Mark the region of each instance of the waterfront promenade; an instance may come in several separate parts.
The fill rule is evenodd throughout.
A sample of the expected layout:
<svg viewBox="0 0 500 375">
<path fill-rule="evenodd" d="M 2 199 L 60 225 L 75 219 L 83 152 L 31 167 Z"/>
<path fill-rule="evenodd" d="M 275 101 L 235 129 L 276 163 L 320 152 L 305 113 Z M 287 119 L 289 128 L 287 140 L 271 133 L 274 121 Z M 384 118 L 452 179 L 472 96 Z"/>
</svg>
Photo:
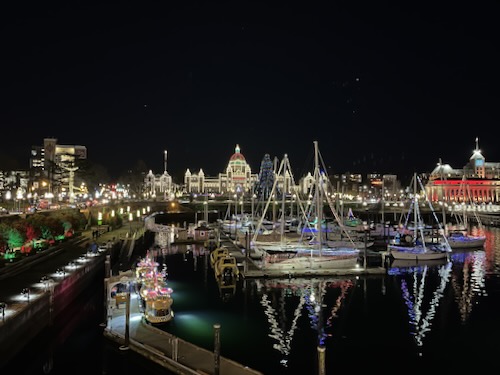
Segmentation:
<svg viewBox="0 0 500 375">
<path fill-rule="evenodd" d="M 110 243 L 110 248 L 122 244 L 124 238 L 129 238 L 131 229 L 135 232 L 140 232 L 143 228 L 134 224 L 132 227 L 126 226 L 104 233 L 96 239 L 92 236 L 92 230 L 85 231 L 71 242 L 55 246 L 42 253 L 19 260 L 16 265 L 10 265 L 0 268 L 0 277 L 3 285 L 0 292 L 0 301 L 5 304 L 0 321 L 0 336 L 7 337 L 23 336 L 22 328 L 28 321 L 31 325 L 37 323 L 31 318 L 26 322 L 26 314 L 30 315 L 29 310 L 34 308 L 44 311 L 43 305 L 48 304 L 52 305 L 50 291 L 59 288 L 59 283 L 68 282 L 71 278 L 70 271 L 60 280 L 53 276 L 49 279 L 50 285 L 40 282 L 40 278 L 46 275 L 53 275 L 57 269 L 62 269 L 86 254 L 89 247 L 94 241 L 102 245 Z M 125 329 L 128 325 L 128 350 L 133 350 L 175 374 L 216 374 L 216 357 L 213 353 L 177 338 L 147 324 L 143 319 L 134 295 L 130 304 L 130 318 L 127 326 L 126 308 L 110 308 L 107 321 L 103 325 L 103 332 L 106 337 L 123 346 L 125 342 Z M 235 375 L 257 375 L 261 373 L 230 360 L 219 356 L 217 362 L 220 374 Z M 17 345 L 8 353 L 2 349 L 1 368 L 16 351 L 22 350 L 23 340 L 15 340 Z M 94 260 L 102 262 L 109 251 L 101 252 Z M 50 317 L 40 314 L 41 320 L 48 321 Z M 28 294 L 22 294 L 23 289 L 29 290 Z"/>
</svg>

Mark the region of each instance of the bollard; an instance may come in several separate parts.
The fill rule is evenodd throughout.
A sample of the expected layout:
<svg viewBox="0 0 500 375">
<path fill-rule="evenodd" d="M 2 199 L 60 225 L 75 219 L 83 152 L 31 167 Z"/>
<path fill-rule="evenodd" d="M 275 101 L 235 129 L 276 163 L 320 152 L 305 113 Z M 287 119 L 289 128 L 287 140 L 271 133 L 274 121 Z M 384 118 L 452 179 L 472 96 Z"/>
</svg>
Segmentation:
<svg viewBox="0 0 500 375">
<path fill-rule="evenodd" d="M 130 328 L 129 330 L 130 314 L 130 291 L 127 291 L 126 298 L 126 306 L 125 327 L 125 341 L 123 346 L 120 346 L 120 350 L 128 350 L 130 341 L 129 336 Z"/>
<path fill-rule="evenodd" d="M 111 257 L 110 255 L 106 255 L 105 266 L 105 278 L 109 278 L 111 275 Z"/>
<path fill-rule="evenodd" d="M 318 357 L 318 375 L 324 375 L 326 374 L 325 369 L 325 347 L 323 346 L 319 346 L 317 347 Z"/>
<path fill-rule="evenodd" d="M 172 359 L 177 362 L 178 360 L 178 338 L 176 337 L 174 337 L 172 341 Z"/>
<path fill-rule="evenodd" d="M 216 323 L 218 324 L 214 324 L 214 371 L 214 375 L 219 375 L 220 369 L 220 324 Z"/>
<path fill-rule="evenodd" d="M 102 327 L 106 327 L 108 318 L 108 295 L 107 297 L 108 291 L 107 292 L 108 286 L 108 280 L 106 277 L 104 280 L 104 292 L 103 305 L 104 303 L 103 310 L 104 315 L 103 319 L 103 322 L 99 325 Z"/>
</svg>

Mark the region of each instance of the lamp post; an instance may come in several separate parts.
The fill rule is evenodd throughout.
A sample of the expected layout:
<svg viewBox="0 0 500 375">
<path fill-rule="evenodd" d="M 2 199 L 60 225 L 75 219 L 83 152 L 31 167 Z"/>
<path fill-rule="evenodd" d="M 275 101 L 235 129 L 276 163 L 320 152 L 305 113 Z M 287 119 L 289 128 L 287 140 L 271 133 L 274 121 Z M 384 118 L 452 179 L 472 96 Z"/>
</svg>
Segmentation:
<svg viewBox="0 0 500 375">
<path fill-rule="evenodd" d="M 132 225 L 133 215 L 130 211 L 129 214 L 129 230 L 131 236 L 132 233 Z"/>
<path fill-rule="evenodd" d="M 124 336 L 125 338 L 124 345 L 120 346 L 119 350 L 127 350 L 129 349 L 130 339 L 130 330 L 129 326 L 130 318 L 130 288 L 129 281 L 128 277 L 123 277 L 119 280 L 124 284 L 125 284 L 127 288 L 126 295 L 126 304 L 125 325 L 125 329 Z"/>
</svg>

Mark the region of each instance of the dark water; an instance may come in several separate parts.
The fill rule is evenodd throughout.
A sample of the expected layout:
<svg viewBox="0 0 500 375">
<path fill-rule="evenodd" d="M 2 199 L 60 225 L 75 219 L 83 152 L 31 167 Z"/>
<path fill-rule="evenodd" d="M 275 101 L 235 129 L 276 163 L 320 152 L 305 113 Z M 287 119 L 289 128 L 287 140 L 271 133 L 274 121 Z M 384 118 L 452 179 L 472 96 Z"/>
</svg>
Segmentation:
<svg viewBox="0 0 500 375">
<path fill-rule="evenodd" d="M 325 345 L 325 373 L 332 374 L 347 370 L 354 374 L 377 370 L 389 372 L 421 373 L 444 368 L 448 372 L 485 371 L 497 365 L 500 344 L 500 228 L 489 228 L 486 233 L 488 238 L 484 250 L 454 251 L 451 263 L 389 269 L 387 275 L 371 277 L 341 277 L 276 280 L 272 279 L 238 280 L 235 288 L 221 291 L 210 266 L 207 252 L 201 246 L 178 246 L 157 255 L 167 264 L 169 284 L 173 288 L 175 319 L 164 329 L 211 351 L 214 343 L 213 324 L 221 323 L 221 354 L 268 375 L 317 374 L 317 345 Z M 129 351 L 121 352 L 103 338 L 99 324 L 102 320 L 102 282 L 96 282 L 96 289 L 82 296 L 54 329 L 45 333 L 16 359 L 6 373 L 41 374 L 45 373 L 64 374 L 80 369 L 84 374 L 167 374 L 165 370 L 157 368 Z M 52 371 L 43 366 L 51 357 Z"/>
</svg>

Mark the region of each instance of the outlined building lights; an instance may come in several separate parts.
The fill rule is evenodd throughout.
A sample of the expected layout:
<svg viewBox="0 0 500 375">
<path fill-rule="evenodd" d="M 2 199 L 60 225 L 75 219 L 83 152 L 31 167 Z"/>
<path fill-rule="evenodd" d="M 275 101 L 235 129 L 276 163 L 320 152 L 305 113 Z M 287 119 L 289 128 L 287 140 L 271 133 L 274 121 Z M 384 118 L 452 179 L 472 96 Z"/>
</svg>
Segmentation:
<svg viewBox="0 0 500 375">
<path fill-rule="evenodd" d="M 30 289 L 28 288 L 23 288 L 23 291 L 22 289 L 21 293 L 26 299 L 29 304 L 30 300 Z"/>
<path fill-rule="evenodd" d="M 3 322 L 5 319 L 5 311 L 7 307 L 7 304 L 4 302 L 0 302 L 0 308 L 2 319 Z"/>
<path fill-rule="evenodd" d="M 60 268 L 56 269 L 56 276 L 62 277 L 64 278 L 66 274 L 66 272 L 64 268 Z"/>
</svg>

